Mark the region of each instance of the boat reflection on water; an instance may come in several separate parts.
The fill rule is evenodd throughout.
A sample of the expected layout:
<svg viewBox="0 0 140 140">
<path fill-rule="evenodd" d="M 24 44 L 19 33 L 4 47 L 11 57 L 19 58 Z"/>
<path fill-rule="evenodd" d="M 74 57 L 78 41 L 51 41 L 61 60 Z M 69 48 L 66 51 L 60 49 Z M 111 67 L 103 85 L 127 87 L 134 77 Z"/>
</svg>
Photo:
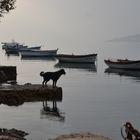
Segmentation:
<svg viewBox="0 0 140 140">
<path fill-rule="evenodd" d="M 64 63 L 58 62 L 57 65 L 56 63 L 54 67 L 58 68 L 62 68 L 75 69 L 83 70 L 95 72 L 97 71 L 96 65 L 94 64 L 89 64 L 83 63 L 85 64 L 81 63 Z"/>
<path fill-rule="evenodd" d="M 134 80 L 138 82 L 140 82 L 140 70 L 131 70 L 121 69 L 107 68 L 106 70 L 105 68 L 105 73 L 110 74 L 116 74 L 116 75 L 129 77 Z"/>
<path fill-rule="evenodd" d="M 21 60 L 26 60 L 24 61 L 28 60 L 32 60 L 31 61 L 35 60 L 36 62 L 36 60 L 47 61 L 45 60 L 50 61 L 56 61 L 56 58 L 54 57 L 21 57 Z"/>
<path fill-rule="evenodd" d="M 40 112 L 41 114 L 41 119 L 45 119 L 43 118 L 55 121 L 59 121 L 64 122 L 65 120 L 65 113 L 60 111 L 60 110 L 57 106 L 57 101 L 49 101 L 46 100 L 42 102 L 42 105 L 43 107 Z M 50 104 L 52 102 L 52 106 L 50 106 L 49 102 Z"/>
<path fill-rule="evenodd" d="M 12 53 L 6 53 L 4 54 L 8 57 L 12 56 L 16 56 L 19 57 L 20 56 L 19 53 L 14 52 Z"/>
</svg>

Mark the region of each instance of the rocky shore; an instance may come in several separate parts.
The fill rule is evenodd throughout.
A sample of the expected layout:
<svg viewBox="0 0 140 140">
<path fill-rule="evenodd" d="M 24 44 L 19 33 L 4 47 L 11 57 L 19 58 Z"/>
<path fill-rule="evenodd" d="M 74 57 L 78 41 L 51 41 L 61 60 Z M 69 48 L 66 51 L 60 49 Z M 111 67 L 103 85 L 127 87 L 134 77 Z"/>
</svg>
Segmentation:
<svg viewBox="0 0 140 140">
<path fill-rule="evenodd" d="M 29 134 L 23 131 L 19 130 L 18 130 L 14 128 L 10 129 L 0 128 L 0 140 L 26 140 L 24 137 L 27 135 Z"/>
<path fill-rule="evenodd" d="M 53 139 L 48 139 L 51 140 L 113 140 L 111 138 L 100 135 L 93 134 L 88 132 L 84 132 L 80 133 L 74 133 L 65 135 L 61 135 Z"/>
</svg>

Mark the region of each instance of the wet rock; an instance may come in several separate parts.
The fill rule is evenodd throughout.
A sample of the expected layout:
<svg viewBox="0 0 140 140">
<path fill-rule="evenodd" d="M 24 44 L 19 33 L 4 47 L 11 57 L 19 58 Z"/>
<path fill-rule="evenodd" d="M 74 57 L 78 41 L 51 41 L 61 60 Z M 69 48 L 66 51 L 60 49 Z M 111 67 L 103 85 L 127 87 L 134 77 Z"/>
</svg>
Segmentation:
<svg viewBox="0 0 140 140">
<path fill-rule="evenodd" d="M 9 129 L 9 130 L 4 128 L 0 128 L 0 140 L 26 140 L 24 137 L 30 133 L 23 132 L 25 131 L 14 129 L 16 128 Z"/>
<path fill-rule="evenodd" d="M 3 72 L 5 71 L 0 71 L 0 83 L 6 82 L 8 78 L 7 77 L 5 73 Z"/>
<path fill-rule="evenodd" d="M 16 66 L 0 66 L 0 83 L 6 83 L 8 81 L 16 81 L 17 71 L 16 70 Z"/>
</svg>

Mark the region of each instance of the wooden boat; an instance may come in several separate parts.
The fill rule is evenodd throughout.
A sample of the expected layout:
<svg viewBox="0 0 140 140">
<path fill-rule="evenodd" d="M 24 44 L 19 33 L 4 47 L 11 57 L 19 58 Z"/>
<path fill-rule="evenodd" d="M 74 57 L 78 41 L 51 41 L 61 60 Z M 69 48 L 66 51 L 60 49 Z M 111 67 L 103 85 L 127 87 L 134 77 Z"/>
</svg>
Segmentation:
<svg viewBox="0 0 140 140">
<path fill-rule="evenodd" d="M 56 56 L 58 49 L 52 50 L 36 50 L 30 49 L 32 50 L 28 50 L 22 51 L 20 53 L 22 58 L 25 57 L 45 57 Z"/>
<path fill-rule="evenodd" d="M 77 55 L 71 54 L 73 55 L 64 54 L 60 54 L 55 57 L 60 61 L 58 62 L 72 63 L 95 63 L 97 56 L 97 54 L 93 54 L 83 55 Z"/>
<path fill-rule="evenodd" d="M 122 59 L 118 59 L 114 60 L 108 59 L 109 60 L 104 60 L 105 64 L 111 68 L 126 69 L 130 69 L 135 70 L 136 69 L 140 69 L 140 60 L 134 60 Z"/>
</svg>

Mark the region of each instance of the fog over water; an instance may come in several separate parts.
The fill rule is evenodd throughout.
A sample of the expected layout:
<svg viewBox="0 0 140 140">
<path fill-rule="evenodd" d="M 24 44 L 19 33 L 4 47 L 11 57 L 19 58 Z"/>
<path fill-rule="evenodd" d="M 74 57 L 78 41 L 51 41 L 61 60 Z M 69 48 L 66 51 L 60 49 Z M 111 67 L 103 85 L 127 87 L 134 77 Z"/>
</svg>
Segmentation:
<svg viewBox="0 0 140 140">
<path fill-rule="evenodd" d="M 75 52 L 79 53 L 84 52 L 84 53 L 92 51 L 96 51 L 97 44 L 98 44 L 104 41 L 116 38 L 121 37 L 132 35 L 140 34 L 139 27 L 140 23 L 139 16 L 139 10 L 140 1 L 136 0 L 108 0 L 104 1 L 98 0 L 43 0 L 29 0 L 17 0 L 16 6 L 17 8 L 3 18 L 2 19 L 0 26 L 1 33 L 0 38 L 1 41 L 8 41 L 13 40 L 31 45 L 35 45 L 39 44 L 44 45 L 45 48 L 60 48 L 60 52 L 64 52 L 71 53 Z"/>
</svg>

